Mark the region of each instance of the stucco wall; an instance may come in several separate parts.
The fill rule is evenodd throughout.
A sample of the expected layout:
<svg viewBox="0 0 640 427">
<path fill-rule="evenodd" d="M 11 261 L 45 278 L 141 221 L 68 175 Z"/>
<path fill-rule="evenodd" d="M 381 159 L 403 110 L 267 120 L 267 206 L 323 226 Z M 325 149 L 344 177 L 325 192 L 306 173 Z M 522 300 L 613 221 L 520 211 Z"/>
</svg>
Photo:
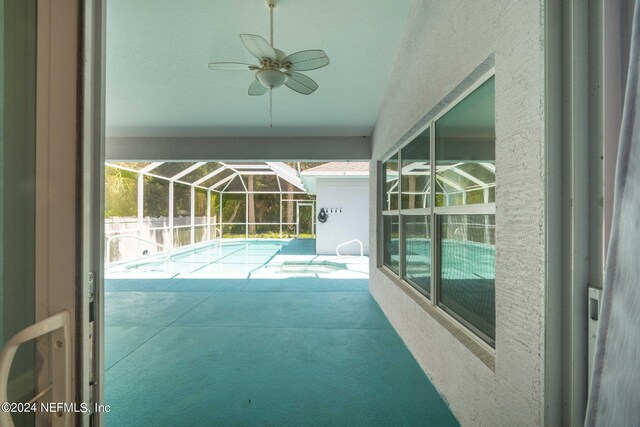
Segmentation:
<svg viewBox="0 0 640 427">
<path fill-rule="evenodd" d="M 316 254 L 324 255 L 335 255 L 336 245 L 354 239 L 360 239 L 363 243 L 365 255 L 369 253 L 369 198 L 368 188 L 369 182 L 368 178 L 321 178 L 317 180 L 316 189 L 316 204 L 318 212 L 321 208 L 342 208 L 342 213 L 330 214 L 326 223 L 317 222 Z M 359 245 L 350 243 L 340 250 L 341 254 L 350 255 L 359 255 Z"/>
<path fill-rule="evenodd" d="M 373 137 L 370 196 L 376 200 L 376 162 L 396 147 L 416 124 L 431 117 L 456 97 L 495 64 L 496 83 L 496 344 L 493 370 L 485 364 L 402 289 L 377 269 L 376 251 L 372 251 L 370 288 L 371 292 L 429 377 L 447 400 L 462 426 L 531 426 L 544 424 L 544 329 L 543 324 L 544 302 L 544 136 L 543 1 L 476 0 L 416 1 L 412 7 L 403 44 L 395 61 L 396 68 L 378 118 Z M 374 209 L 370 214 L 371 246 L 378 240 Z"/>
</svg>

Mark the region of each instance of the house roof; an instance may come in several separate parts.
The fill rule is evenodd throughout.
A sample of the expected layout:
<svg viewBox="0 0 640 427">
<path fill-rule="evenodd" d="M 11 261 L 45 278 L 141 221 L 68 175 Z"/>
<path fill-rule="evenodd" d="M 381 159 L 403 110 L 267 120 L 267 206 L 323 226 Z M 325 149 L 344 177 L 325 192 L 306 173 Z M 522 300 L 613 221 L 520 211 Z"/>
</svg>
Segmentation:
<svg viewBox="0 0 640 427">
<path fill-rule="evenodd" d="M 310 176 L 325 175 L 330 176 L 334 175 L 355 176 L 359 175 L 360 176 L 369 174 L 369 162 L 330 162 L 301 172 L 301 176 Z"/>
<path fill-rule="evenodd" d="M 355 178 L 368 178 L 369 174 L 369 162 L 330 162 L 319 166 L 305 170 L 300 173 L 300 178 L 301 178 L 306 191 L 311 194 L 316 194 L 316 184 L 318 178 L 336 179 Z"/>
</svg>

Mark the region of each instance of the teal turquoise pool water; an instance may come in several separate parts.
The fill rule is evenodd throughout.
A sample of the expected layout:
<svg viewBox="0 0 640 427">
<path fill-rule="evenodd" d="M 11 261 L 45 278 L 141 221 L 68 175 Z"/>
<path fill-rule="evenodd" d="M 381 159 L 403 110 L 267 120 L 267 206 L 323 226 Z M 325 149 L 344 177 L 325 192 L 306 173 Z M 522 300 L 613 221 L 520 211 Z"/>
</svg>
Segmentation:
<svg viewBox="0 0 640 427">
<path fill-rule="evenodd" d="M 106 424 L 113 426 L 399 426 L 454 426 L 458 424 L 445 403 L 394 330 L 368 291 L 368 278 L 364 274 L 292 275 L 263 274 L 239 278 L 216 278 L 216 269 L 210 269 L 208 278 L 112 279 L 105 282 L 105 370 L 106 402 L 112 406 Z M 267 243 L 252 248 L 232 247 L 187 255 L 179 261 L 206 268 L 220 261 L 228 268 L 233 265 L 255 265 L 267 258 L 305 261 L 315 259 L 309 242 L 294 241 L 278 248 Z"/>
<path fill-rule="evenodd" d="M 195 273 L 212 276 L 229 273 L 238 274 L 248 274 L 263 266 L 267 263 L 285 247 L 290 243 L 283 240 L 232 240 L 228 241 L 216 242 L 201 246 L 185 251 L 178 251 L 170 255 L 156 255 L 147 259 L 143 259 L 111 268 L 109 272 L 122 273 L 163 273 L 177 275 L 187 273 Z"/>
</svg>

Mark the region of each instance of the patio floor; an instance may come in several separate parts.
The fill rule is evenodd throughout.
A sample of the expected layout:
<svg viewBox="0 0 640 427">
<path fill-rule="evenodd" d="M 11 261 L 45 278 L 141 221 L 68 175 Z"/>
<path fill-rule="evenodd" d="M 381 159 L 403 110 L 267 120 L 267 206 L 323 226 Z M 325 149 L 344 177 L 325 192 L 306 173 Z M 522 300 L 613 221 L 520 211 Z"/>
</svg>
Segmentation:
<svg viewBox="0 0 640 427">
<path fill-rule="evenodd" d="M 454 426 L 458 424 L 445 403 L 429 381 L 369 293 L 367 279 L 346 278 L 291 277 L 282 279 L 255 278 L 235 279 L 130 279 L 108 280 L 106 284 L 106 352 L 105 375 L 106 403 L 112 406 L 107 416 L 107 426 L 171 426 L 253 425 L 292 426 L 333 425 L 356 426 Z"/>
</svg>

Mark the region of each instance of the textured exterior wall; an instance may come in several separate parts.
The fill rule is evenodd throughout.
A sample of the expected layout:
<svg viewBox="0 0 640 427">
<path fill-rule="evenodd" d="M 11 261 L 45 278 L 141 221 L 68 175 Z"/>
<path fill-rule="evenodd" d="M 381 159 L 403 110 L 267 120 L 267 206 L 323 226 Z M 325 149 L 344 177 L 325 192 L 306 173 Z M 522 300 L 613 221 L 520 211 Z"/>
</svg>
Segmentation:
<svg viewBox="0 0 640 427">
<path fill-rule="evenodd" d="M 317 231 L 316 246 L 316 253 L 320 255 L 335 255 L 336 246 L 352 239 L 358 239 L 362 241 L 365 255 L 369 253 L 369 205 L 368 192 L 369 178 L 321 178 L 317 180 L 316 201 L 317 211 L 321 208 L 342 208 L 342 213 L 330 214 L 326 223 L 316 222 Z M 344 255 L 359 255 L 360 251 L 358 244 L 354 243 L 345 246 L 340 252 Z"/>
<path fill-rule="evenodd" d="M 374 131 L 372 152 L 374 160 L 379 160 L 402 141 L 405 134 L 424 117 L 436 113 L 482 74 L 477 67 L 495 64 L 496 74 L 496 331 L 495 368 L 491 369 L 402 289 L 378 270 L 375 250 L 371 257 L 371 292 L 429 377 L 447 400 L 462 426 L 531 426 L 544 424 L 544 204 L 544 44 L 543 1 L 476 0 L 416 1 L 413 5 L 402 47 L 396 60 L 396 71 L 391 81 Z M 377 242 L 376 212 L 371 209 L 371 246 Z M 376 165 L 372 162 L 370 194 L 374 201 L 376 194 Z"/>
</svg>

